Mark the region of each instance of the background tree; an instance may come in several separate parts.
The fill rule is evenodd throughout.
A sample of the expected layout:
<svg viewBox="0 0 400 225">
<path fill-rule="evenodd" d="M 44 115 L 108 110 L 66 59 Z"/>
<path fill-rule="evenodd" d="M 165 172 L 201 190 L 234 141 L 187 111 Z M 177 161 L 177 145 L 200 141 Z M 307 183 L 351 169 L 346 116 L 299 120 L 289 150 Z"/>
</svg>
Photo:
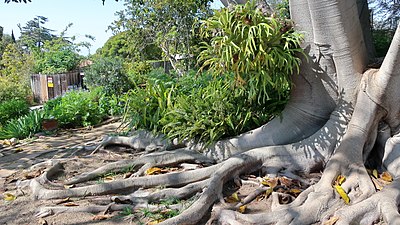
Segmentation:
<svg viewBox="0 0 400 225">
<path fill-rule="evenodd" d="M 373 15 L 373 24 L 375 29 L 388 29 L 394 31 L 396 28 L 400 19 L 400 1 L 396 0 L 390 0 L 392 1 L 384 0 L 369 0 L 369 3 L 372 9 Z"/>
<path fill-rule="evenodd" d="M 195 37 L 192 32 L 192 27 L 195 21 L 209 15 L 209 1 L 203 0 L 178 1 L 166 0 L 159 0 L 141 1 L 131 0 L 126 2 L 126 9 L 118 13 L 119 19 L 113 23 L 111 27 L 114 32 L 129 31 L 131 38 L 136 44 L 136 49 L 140 52 L 148 46 L 155 45 L 159 47 L 162 51 L 165 59 L 169 60 L 176 71 L 180 71 L 188 68 L 190 62 L 186 61 L 184 66 L 178 66 L 178 58 L 191 58 L 194 51 L 193 40 Z"/>
<path fill-rule="evenodd" d="M 19 23 L 18 25 L 21 34 L 19 38 L 19 44 L 24 48 L 29 51 L 33 48 L 41 48 L 45 41 L 49 41 L 55 38 L 56 36 L 51 33 L 55 31 L 50 29 L 44 26 L 48 20 L 46 17 L 42 16 L 37 16 L 37 17 L 27 22 L 25 26 L 22 27 Z"/>
<path fill-rule="evenodd" d="M 372 32 L 374 44 L 376 51 L 376 55 L 383 58 L 388 50 L 395 31 L 400 17 L 400 2 L 396 1 L 373 0 L 369 0 L 371 13 Z"/>
<path fill-rule="evenodd" d="M 128 61 L 132 61 L 155 60 L 161 60 L 162 58 L 161 53 L 162 55 L 161 49 L 156 46 L 157 45 L 151 44 L 145 45 L 144 48 L 141 45 L 142 41 L 133 38 L 136 36 L 129 31 L 125 31 L 117 33 L 113 36 L 106 42 L 102 48 L 98 49 L 97 54 L 104 57 L 119 57 Z"/>
<path fill-rule="evenodd" d="M 8 44 L 3 53 L 2 57 L 0 61 L 0 102 L 2 101 L 14 99 L 19 99 L 31 101 L 30 96 L 30 76 L 33 70 L 33 64 L 34 62 L 32 57 L 30 54 L 26 54 L 14 43 Z"/>
</svg>

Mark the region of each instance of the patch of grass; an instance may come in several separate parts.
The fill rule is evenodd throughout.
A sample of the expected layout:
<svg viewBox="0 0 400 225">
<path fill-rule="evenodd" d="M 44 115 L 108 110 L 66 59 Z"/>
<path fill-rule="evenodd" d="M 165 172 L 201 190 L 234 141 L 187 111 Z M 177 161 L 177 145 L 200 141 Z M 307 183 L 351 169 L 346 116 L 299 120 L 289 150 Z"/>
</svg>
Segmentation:
<svg viewBox="0 0 400 225">
<path fill-rule="evenodd" d="M 134 212 L 131 207 L 128 206 L 124 208 L 119 214 L 122 216 L 130 216 L 134 214 Z"/>
</svg>

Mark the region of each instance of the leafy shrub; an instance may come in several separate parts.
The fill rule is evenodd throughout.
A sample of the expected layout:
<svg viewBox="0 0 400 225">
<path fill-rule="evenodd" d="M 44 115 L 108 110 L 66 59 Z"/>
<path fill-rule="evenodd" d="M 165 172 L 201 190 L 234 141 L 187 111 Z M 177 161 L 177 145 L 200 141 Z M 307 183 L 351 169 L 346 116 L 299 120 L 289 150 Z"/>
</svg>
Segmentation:
<svg viewBox="0 0 400 225">
<path fill-rule="evenodd" d="M 208 82 L 204 80 L 196 82 L 201 88 L 193 88 L 189 94 L 179 94 L 161 121 L 163 127 L 163 131 L 169 138 L 178 138 L 178 140 L 195 140 L 209 144 L 225 137 L 234 136 L 259 126 L 270 120 L 274 116 L 279 114 L 286 102 L 275 102 L 277 105 L 273 108 L 271 103 L 269 108 L 261 105 L 251 104 L 244 98 L 236 95 L 232 88 L 231 80 L 227 79 L 217 79 Z"/>
<path fill-rule="evenodd" d="M 143 75 L 148 73 L 152 70 L 152 66 L 147 62 L 143 61 L 139 61 L 137 62 L 125 63 L 126 70 L 128 74 L 133 75 Z"/>
<path fill-rule="evenodd" d="M 8 121 L 19 117 L 25 115 L 29 113 L 29 106 L 26 101 L 22 100 L 10 100 L 8 101 L 0 102 L 0 125 L 4 125 Z"/>
<path fill-rule="evenodd" d="M 33 59 L 29 54 L 24 54 L 22 50 L 15 44 L 8 44 L 1 58 L 0 65 L 1 70 L 0 71 L 0 102 L 8 100 L 15 99 L 27 100 L 31 96 L 30 83 L 30 75 L 32 71 L 33 65 Z"/>
<path fill-rule="evenodd" d="M 106 111 L 107 109 L 100 107 L 99 101 L 102 96 L 101 89 L 95 89 L 90 92 L 76 91 L 70 92 L 62 97 L 54 99 L 49 101 L 45 104 L 44 108 L 48 117 L 57 119 L 61 127 L 67 127 L 65 128 L 96 125 L 102 121 L 106 115 Z"/>
<path fill-rule="evenodd" d="M 99 86 L 103 87 L 103 91 L 109 95 L 116 94 L 120 94 L 125 92 L 129 90 L 132 86 L 130 81 L 123 68 L 123 64 L 121 60 L 117 58 L 109 58 L 106 57 L 102 58 L 95 59 L 93 64 L 85 71 L 85 81 L 87 86 L 91 89 Z"/>
<path fill-rule="evenodd" d="M 28 113 L 28 114 L 18 118 L 10 120 L 3 128 L 0 128 L 0 139 L 17 138 L 21 139 L 25 138 L 30 137 L 34 134 L 40 132 L 42 129 L 41 125 L 45 114 L 43 110 L 35 110 Z"/>
<path fill-rule="evenodd" d="M 129 92 L 128 109 L 129 118 L 131 127 L 137 129 L 144 129 L 149 130 L 155 132 L 161 132 L 162 128 L 160 120 L 164 115 L 166 113 L 167 107 L 171 102 L 175 93 L 174 82 L 171 78 L 171 81 L 167 82 L 161 79 L 155 79 L 148 77 L 143 79 L 144 83 L 139 84 L 137 87 Z M 168 79 L 167 76 L 163 78 Z"/>
<path fill-rule="evenodd" d="M 250 1 L 243 5 L 237 5 L 233 10 L 225 8 L 215 12 L 213 16 L 207 20 L 203 21 L 200 26 L 200 35 L 205 39 L 211 38 L 210 43 L 203 42 L 202 50 L 198 58 L 202 63 L 202 69 L 207 68 L 211 69 L 215 75 L 234 74 L 235 84 L 237 90 L 250 101 L 256 101 L 264 104 L 267 100 L 277 97 L 279 98 L 287 98 L 287 91 L 290 87 L 290 75 L 297 71 L 299 66 L 300 60 L 295 54 L 303 51 L 299 46 L 303 36 L 292 29 L 292 22 L 288 20 L 264 16 L 260 10 L 255 7 L 255 1 Z"/>
<path fill-rule="evenodd" d="M 31 99 L 32 95 L 30 87 L 20 82 L 9 77 L 1 77 L 0 75 L 0 102 L 4 102 L 5 101 L 14 99 L 19 100 L 23 100 L 28 101 Z"/>
<path fill-rule="evenodd" d="M 64 37 L 65 33 L 72 24 L 69 24 L 59 37 L 44 41 L 43 46 L 34 48 L 33 54 L 35 59 L 35 64 L 34 69 L 35 73 L 49 74 L 53 74 L 64 73 L 76 69 L 82 57 L 78 54 L 79 50 L 79 44 L 73 43 L 74 37 L 70 38 L 71 39 Z"/>
<path fill-rule="evenodd" d="M 127 94 L 127 114 L 125 117 L 129 119 L 131 127 L 135 129 L 143 129 L 165 133 L 170 139 L 177 138 L 180 140 L 191 139 L 207 143 L 213 142 L 221 138 L 239 134 L 254 128 L 266 122 L 281 111 L 286 102 L 282 101 L 269 102 L 265 106 L 256 104 L 252 104 L 244 97 L 236 94 L 236 92 L 232 90 L 233 86 L 231 77 L 232 75 L 216 78 L 209 74 L 204 74 L 200 76 L 196 76 L 195 72 L 190 72 L 182 77 L 176 78 L 170 75 L 154 72 L 140 77 L 142 82 Z"/>
<path fill-rule="evenodd" d="M 128 94 L 116 95 L 115 94 L 111 95 L 101 94 L 99 97 L 99 107 L 106 115 L 113 116 L 120 116 L 124 114 L 126 105 L 128 101 Z"/>
</svg>

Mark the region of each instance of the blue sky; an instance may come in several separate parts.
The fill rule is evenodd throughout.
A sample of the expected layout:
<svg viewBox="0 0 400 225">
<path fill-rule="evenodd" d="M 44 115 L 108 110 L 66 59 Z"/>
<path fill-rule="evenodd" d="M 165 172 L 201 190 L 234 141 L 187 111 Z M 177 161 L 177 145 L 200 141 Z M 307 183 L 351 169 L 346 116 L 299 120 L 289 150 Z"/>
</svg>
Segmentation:
<svg viewBox="0 0 400 225">
<path fill-rule="evenodd" d="M 68 31 L 67 36 L 76 36 L 78 41 L 87 41 L 85 34 L 93 35 L 97 40 L 92 44 L 91 53 L 95 53 L 96 49 L 101 47 L 108 39 L 112 35 L 112 31 L 106 31 L 109 25 L 117 18 L 114 14 L 124 8 L 124 0 L 116 2 L 113 0 L 106 0 L 103 7 L 101 0 L 32 0 L 32 2 L 27 4 L 22 3 L 18 4 L 14 3 L 5 4 L 3 0 L 0 0 L 0 26 L 4 27 L 4 33 L 11 34 L 12 29 L 17 39 L 19 36 L 19 29 L 17 24 L 25 25 L 27 21 L 31 20 L 37 16 L 42 16 L 47 17 L 49 21 L 45 26 L 56 31 L 55 33 L 58 34 L 70 23 L 74 24 Z M 218 0 L 212 6 L 217 7 L 221 5 Z"/>
</svg>

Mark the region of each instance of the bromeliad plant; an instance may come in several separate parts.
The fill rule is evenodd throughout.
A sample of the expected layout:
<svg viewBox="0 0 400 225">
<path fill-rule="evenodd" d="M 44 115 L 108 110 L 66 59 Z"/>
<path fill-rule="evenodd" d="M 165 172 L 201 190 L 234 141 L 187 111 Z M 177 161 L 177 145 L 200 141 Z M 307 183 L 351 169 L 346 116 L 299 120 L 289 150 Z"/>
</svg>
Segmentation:
<svg viewBox="0 0 400 225">
<path fill-rule="evenodd" d="M 272 98 L 278 98 L 286 97 L 290 86 L 290 75 L 299 70 L 300 59 L 295 54 L 304 51 L 299 47 L 302 40 L 302 35 L 294 31 L 292 27 L 292 22 L 283 18 L 276 18 L 263 14 L 256 6 L 255 1 L 251 1 L 243 5 L 238 5 L 232 10 L 225 8 L 215 12 L 214 16 L 202 22 L 200 26 L 200 33 L 202 38 L 211 40 L 208 42 L 204 42 L 198 59 L 202 64 L 201 69 L 211 69 L 215 75 L 221 75 L 234 72 L 235 84 L 236 89 L 240 95 L 246 96 L 249 101 L 263 103 Z"/>
</svg>

